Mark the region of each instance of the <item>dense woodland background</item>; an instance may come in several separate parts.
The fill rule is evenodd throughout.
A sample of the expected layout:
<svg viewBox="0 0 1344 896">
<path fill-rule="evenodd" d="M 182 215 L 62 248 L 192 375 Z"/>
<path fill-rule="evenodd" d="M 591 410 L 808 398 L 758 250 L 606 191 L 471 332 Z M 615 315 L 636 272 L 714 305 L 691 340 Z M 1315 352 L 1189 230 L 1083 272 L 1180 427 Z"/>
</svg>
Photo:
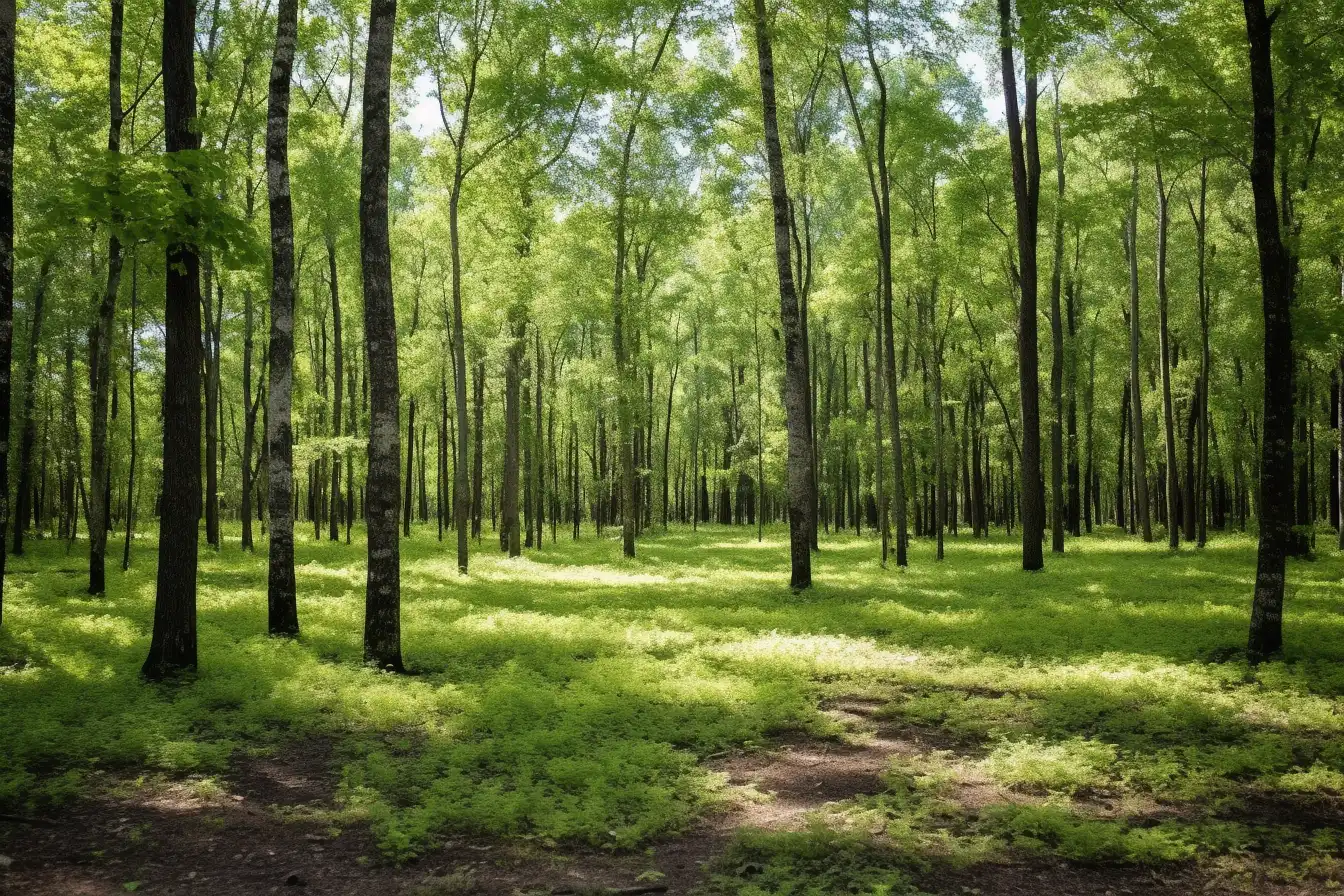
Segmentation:
<svg viewBox="0 0 1344 896">
<path fill-rule="evenodd" d="M 66 539 L 70 555 L 90 554 L 89 592 L 104 591 L 104 566 L 153 562 L 136 540 L 159 524 L 158 610 L 148 675 L 194 665 L 197 518 L 207 551 L 270 550 L 270 631 L 297 633 L 293 540 L 369 538 L 367 656 L 400 669 L 398 538 L 439 539 L 467 573 L 471 550 L 518 552 L 620 528 L 627 557 L 644 533 L 678 525 L 791 523 L 793 586 L 810 584 L 810 555 L 832 532 L 879 533 L 872 550 L 905 566 L 909 539 L 935 539 L 937 559 L 998 527 L 1021 532 L 1025 569 L 1103 524 L 1178 548 L 1233 529 L 1260 533 L 1251 656 L 1279 650 L 1285 555 L 1308 556 L 1340 538 L 1343 278 L 1340 3 L 1330 0 L 1099 3 L 721 4 L 611 0 L 373 0 L 211 0 L 200 5 L 30 2 L 18 8 L 15 72 L 13 324 L 9 552 L 23 554 L 33 538 Z"/>
</svg>

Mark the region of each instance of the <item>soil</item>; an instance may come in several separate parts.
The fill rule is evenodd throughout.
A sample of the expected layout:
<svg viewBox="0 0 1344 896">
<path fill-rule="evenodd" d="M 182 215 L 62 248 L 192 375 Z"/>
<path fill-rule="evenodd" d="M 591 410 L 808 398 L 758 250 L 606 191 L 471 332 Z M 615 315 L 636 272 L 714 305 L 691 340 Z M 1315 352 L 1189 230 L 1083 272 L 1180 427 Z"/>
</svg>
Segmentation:
<svg viewBox="0 0 1344 896">
<path fill-rule="evenodd" d="M 269 757 L 237 760 L 219 788 L 192 787 L 190 782 L 114 788 L 50 816 L 24 821 L 0 818 L 0 893 L 28 896 L 109 896 L 128 893 L 234 896 L 289 893 L 328 896 L 452 896 L 477 893 L 481 896 L 692 893 L 740 827 L 799 830 L 809 813 L 829 803 L 883 790 L 882 776 L 895 758 L 967 746 L 948 741 L 944 733 L 878 720 L 872 702 L 855 699 L 830 703 L 824 709 L 854 733 L 841 741 L 794 736 L 765 751 L 714 757 L 706 765 L 725 774 L 740 799 L 684 834 L 653 843 L 647 850 L 621 852 L 569 846 L 549 850 L 520 839 L 453 839 L 416 862 L 398 867 L 382 863 L 369 830 L 359 825 L 336 830 L 292 810 L 331 808 L 338 776 L 330 742 L 306 740 Z M 918 884 L 932 894 L 1095 896 L 1210 894 L 1241 892 L 1210 880 L 1193 866 L 1165 867 L 1159 871 L 1113 866 L 1082 866 L 1045 860 L 1019 864 L 993 864 L 931 875 Z M 972 811 L 980 804 L 1012 797 L 986 781 L 966 780 L 960 800 Z M 1258 885 L 1259 896 L 1292 892 Z"/>
</svg>

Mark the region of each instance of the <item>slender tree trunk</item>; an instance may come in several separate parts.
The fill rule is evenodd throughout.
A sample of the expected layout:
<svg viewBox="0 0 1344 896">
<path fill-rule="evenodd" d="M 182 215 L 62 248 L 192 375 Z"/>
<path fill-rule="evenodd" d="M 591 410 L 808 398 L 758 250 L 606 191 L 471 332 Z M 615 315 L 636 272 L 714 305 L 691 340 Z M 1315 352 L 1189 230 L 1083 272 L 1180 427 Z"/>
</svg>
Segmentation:
<svg viewBox="0 0 1344 896">
<path fill-rule="evenodd" d="M 1272 59 L 1272 18 L 1266 13 L 1264 0 L 1244 0 L 1253 111 L 1253 149 L 1249 173 L 1254 201 L 1265 332 L 1263 354 L 1265 379 L 1259 503 L 1260 528 L 1255 589 L 1247 651 L 1254 661 L 1278 653 L 1282 648 L 1282 612 L 1291 524 L 1294 398 L 1294 351 L 1291 312 L 1293 301 L 1293 263 L 1279 226 L 1280 201 L 1275 184 L 1277 125 Z"/>
<path fill-rule="evenodd" d="M 1337 547 L 1344 552 L 1344 395 L 1337 401 L 1336 416 L 1336 423 L 1338 434 L 1336 482 L 1337 495 L 1336 499 L 1340 509 L 1340 521 L 1338 527 Z M 1337 367 L 1339 380 L 1344 383 L 1344 355 L 1340 356 Z M 1341 272 L 1342 281 L 1340 293 L 1344 293 L 1344 272 Z"/>
<path fill-rule="evenodd" d="M 40 509 L 40 502 L 35 502 L 32 470 L 33 452 L 36 441 L 36 425 L 35 414 L 39 352 L 52 259 L 46 255 L 42 260 L 33 297 L 28 350 L 24 371 L 24 391 L 20 423 L 20 449 L 16 497 L 17 511 L 14 516 L 13 553 L 18 556 L 24 554 L 24 535 L 30 519 L 34 517 L 34 509 Z M 3 53 L 3 13 L 0 9 L 0 53 Z M 3 187 L 0 187 L 0 201 L 3 201 Z M 0 129 L 4 120 L 0 119 Z"/>
<path fill-rule="evenodd" d="M 764 0 L 753 0 L 755 34 L 762 102 L 766 156 L 773 214 L 775 259 L 780 295 L 780 313 L 785 362 L 784 400 L 788 438 L 788 494 L 791 546 L 791 588 L 800 589 L 811 587 L 811 544 L 816 503 L 815 486 L 811 474 L 813 461 L 808 412 L 809 390 L 806 351 L 803 335 L 803 322 L 794 281 L 790 253 L 790 208 L 778 127 L 773 53 Z"/>
<path fill-rule="evenodd" d="M 465 345 L 462 305 L 461 250 L 459 215 L 462 184 L 464 176 L 460 149 L 459 149 L 449 201 L 450 251 L 452 266 L 452 330 L 454 370 L 454 395 L 456 424 L 454 462 L 454 521 L 457 539 L 457 560 L 459 573 L 465 575 L 468 570 L 468 533 L 470 506 L 470 494 L 468 484 L 468 445 L 469 433 L 467 415 Z M 459 148 L 466 136 L 465 123 L 459 138 Z"/>
<path fill-rule="evenodd" d="M 1147 464 L 1140 370 L 1140 343 L 1141 323 L 1139 309 L 1138 251 L 1137 244 L 1139 187 L 1138 165 L 1136 161 L 1132 170 L 1131 199 L 1126 234 L 1129 267 L 1130 387 L 1131 428 L 1133 493 L 1131 512 L 1141 530 L 1144 542 L 1152 542 L 1152 533 L 1147 478 Z"/>
<path fill-rule="evenodd" d="M 363 99 L 363 129 L 360 204 L 361 255 L 365 305 L 364 316 L 370 390 L 370 427 L 366 502 L 368 521 L 368 563 L 364 641 L 365 660 L 381 668 L 403 671 L 400 638 L 400 557 L 398 536 L 400 405 L 395 306 L 393 298 L 388 215 L 388 192 L 390 157 L 390 87 L 396 0 L 371 0 Z M 459 518 L 459 542 L 464 542 L 466 520 Z"/>
<path fill-rule="evenodd" d="M 133 250 L 132 259 L 130 298 L 130 317 L 127 334 L 128 350 L 129 446 L 129 457 L 127 471 L 125 534 L 122 564 L 123 572 L 130 568 L 131 550 L 138 496 L 134 490 L 138 457 L 138 429 L 135 385 L 136 381 L 136 358 L 135 351 L 138 334 L 137 312 L 138 308 L 138 262 Z"/>
<path fill-rule="evenodd" d="M 1122 397 L 1116 484 L 1116 525 L 1123 529 L 1126 527 L 1126 490 L 1129 480 L 1126 473 L 1126 457 L 1131 451 L 1126 441 L 1128 425 L 1132 416 L 1131 403 L 1131 381 L 1125 381 Z"/>
<path fill-rule="evenodd" d="M 334 389 L 332 425 L 332 436 L 341 437 L 343 418 L 342 412 L 344 377 L 344 350 L 338 276 L 336 261 L 336 250 L 335 235 L 329 232 L 326 236 L 326 243 L 333 329 L 332 333 Z M 340 485 L 342 460 L 340 451 L 333 451 L 331 457 L 329 532 L 329 539 L 334 542 L 339 540 L 339 524 L 342 506 Z"/>
<path fill-rule="evenodd" d="M 163 505 L 161 515 L 153 633 L 149 653 L 141 672 L 149 679 L 160 679 L 197 666 L 196 584 L 201 506 L 201 319 L 200 268 L 197 247 L 189 242 L 170 242 L 165 255 L 165 384 L 163 394 Z M 200 134 L 193 130 L 197 112 L 194 73 L 195 4 L 190 0 L 165 0 L 162 28 L 162 80 L 164 99 L 164 136 L 166 153 L 193 152 L 200 148 Z M 184 181 L 182 187 L 190 193 L 193 185 Z"/>
<path fill-rule="evenodd" d="M 294 505 L 292 406 L 295 286 L 293 217 L 288 158 L 288 124 L 292 69 L 297 33 L 297 0 L 280 0 L 277 12 L 277 33 L 269 86 L 266 155 L 272 265 L 266 431 L 269 533 L 268 564 L 268 630 L 271 635 L 294 636 L 299 631 L 294 560 Z"/>
<path fill-rule="evenodd" d="M 669 475 L 670 437 L 672 421 L 673 402 L 679 368 L 679 363 L 674 361 L 670 370 L 665 420 L 663 435 L 662 464 L 662 519 L 663 529 L 667 530 L 669 522 Z"/>
<path fill-rule="evenodd" d="M 244 433 L 240 461 L 241 487 L 240 503 L 241 531 L 241 549 L 247 552 L 253 552 L 252 516 L 253 482 L 254 470 L 252 459 L 256 436 L 256 421 L 261 395 L 252 395 L 252 367 L 254 351 L 254 305 L 252 288 L 249 284 L 244 287 L 244 338 L 242 372 L 242 394 L 244 413 Z M 255 186 L 250 168 L 246 188 L 246 216 L 250 222 L 254 215 Z M 251 159 L 252 139 L 248 138 L 248 148 Z"/>
<path fill-rule="evenodd" d="M 15 122 L 15 80 L 14 63 L 17 16 L 15 0 L 0 0 L 0 623 L 3 619 L 4 536 L 9 514 L 8 461 L 10 434 L 14 236 L 13 187 L 13 165 Z M 26 521 L 18 520 L 15 527 L 17 531 Z"/>
<path fill-rule="evenodd" d="M 1080 478 L 1077 387 L 1077 355 L 1076 304 L 1079 290 L 1076 280 L 1070 279 L 1064 290 L 1068 341 L 1065 349 L 1066 365 L 1066 420 L 1067 424 L 1066 439 L 1067 503 L 1066 516 L 1071 535 L 1077 537 L 1081 535 L 1082 499 L 1080 492 Z"/>
<path fill-rule="evenodd" d="M 401 508 L 403 531 L 404 536 L 409 538 L 411 533 L 411 525 L 414 503 L 414 492 L 415 470 L 414 464 L 416 399 L 413 394 L 408 401 L 408 416 L 404 495 Z"/>
<path fill-rule="evenodd" d="M 525 322 L 516 320 L 512 326 L 513 331 L 505 362 L 505 443 L 503 479 L 501 501 L 502 546 L 510 557 L 521 556 L 521 519 L 519 499 L 520 489 L 521 425 L 520 398 Z"/>
<path fill-rule="evenodd" d="M 1209 439 L 1209 380 L 1211 369 L 1209 334 L 1209 321 L 1210 303 L 1207 279 L 1207 221 L 1206 212 L 1208 177 L 1208 159 L 1201 159 L 1200 186 L 1198 211 L 1192 206 L 1191 212 L 1196 224 L 1197 246 L 1197 285 L 1201 346 L 1201 360 L 1197 400 L 1199 405 L 1196 508 L 1197 546 L 1201 548 L 1206 545 L 1207 535 L 1209 463 L 1208 459 Z"/>
<path fill-rule="evenodd" d="M 1054 84 L 1054 110 L 1052 128 L 1055 148 L 1057 189 L 1053 225 L 1053 260 L 1051 278 L 1051 324 L 1052 346 L 1051 389 L 1052 412 L 1051 433 L 1051 454 L 1052 552 L 1064 553 L 1065 507 L 1063 488 L 1065 459 L 1063 437 L 1063 405 L 1064 349 L 1061 295 L 1064 240 L 1064 224 L 1063 207 L 1065 192 L 1065 174 L 1058 78 Z"/>
<path fill-rule="evenodd" d="M 936 560 L 944 560 L 944 530 L 946 526 L 947 500 L 946 452 L 944 434 L 944 426 L 941 337 L 935 331 L 933 335 L 933 383 L 934 465 L 934 510 L 933 517 L 936 545 Z M 937 309 L 937 278 L 932 287 L 931 309 Z"/>
<path fill-rule="evenodd" d="M 472 499 L 471 522 L 471 535 L 479 540 L 481 532 L 483 505 L 482 483 L 483 477 L 485 365 L 483 360 L 476 364 L 473 388 L 475 417 L 474 422 L 474 454 L 472 462 L 472 480 L 471 491 Z"/>
<path fill-rule="evenodd" d="M 1019 119 L 1013 40 L 1012 0 L 998 0 L 1003 85 L 1012 164 L 1016 214 L 1020 291 L 1018 326 L 1018 348 L 1022 437 L 1021 489 L 1022 561 L 1025 571 L 1043 568 L 1041 544 L 1044 532 L 1044 513 L 1040 450 L 1037 297 L 1037 238 L 1040 167 L 1036 126 L 1037 80 L 1032 59 L 1025 60 L 1025 110 Z"/>
<path fill-rule="evenodd" d="M 89 372 L 91 391 L 90 444 L 89 595 L 102 595 L 105 591 L 105 564 L 110 471 L 107 447 L 111 367 L 112 330 L 123 265 L 123 253 L 120 240 L 114 231 L 108 242 L 108 271 L 91 336 L 90 368 Z M 109 68 L 109 110 L 108 151 L 110 156 L 119 155 L 123 120 L 121 80 L 124 8 L 122 0 L 111 0 Z"/>
<path fill-rule="evenodd" d="M 1157 192 L 1157 282 L 1159 325 L 1160 369 L 1162 381 L 1166 480 L 1165 490 L 1168 539 L 1168 547 L 1174 550 L 1179 546 L 1180 536 L 1179 482 L 1177 461 L 1175 417 L 1171 384 L 1171 349 L 1168 322 L 1168 295 L 1166 277 L 1169 217 L 1167 192 L 1159 159 L 1155 168 Z"/>
</svg>

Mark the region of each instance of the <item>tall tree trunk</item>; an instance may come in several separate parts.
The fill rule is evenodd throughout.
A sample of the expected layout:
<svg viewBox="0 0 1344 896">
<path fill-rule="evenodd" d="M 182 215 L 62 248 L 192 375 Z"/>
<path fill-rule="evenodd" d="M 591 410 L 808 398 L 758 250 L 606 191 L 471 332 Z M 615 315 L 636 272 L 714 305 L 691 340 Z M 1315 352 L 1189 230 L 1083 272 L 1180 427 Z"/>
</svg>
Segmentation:
<svg viewBox="0 0 1344 896">
<path fill-rule="evenodd" d="M 342 413 L 344 378 L 344 351 L 337 265 L 335 235 L 329 232 L 326 236 L 326 243 L 333 329 L 332 334 L 334 390 L 332 425 L 332 435 L 339 438 L 342 433 L 343 417 Z M 340 485 L 342 464 L 341 451 L 333 451 L 331 458 L 329 532 L 329 539 L 334 542 L 339 540 L 339 524 L 342 506 Z"/>
<path fill-rule="evenodd" d="M 204 383 L 205 407 L 205 503 L 206 543 L 216 549 L 220 549 L 218 475 L 220 439 L 219 410 L 220 364 L 219 360 L 220 336 L 224 287 L 222 277 L 216 282 L 212 256 L 207 252 L 205 256 L 205 293 L 203 305 L 205 333 L 204 348 L 205 352 Z M 212 304 L 218 295 L 218 307 Z"/>
<path fill-rule="evenodd" d="M 1080 477 L 1077 386 L 1077 347 L 1076 306 L 1079 293 L 1078 282 L 1071 277 L 1064 290 L 1068 341 L 1066 349 L 1066 425 L 1067 520 L 1071 534 L 1075 537 L 1081 536 L 1082 498 L 1080 491 Z"/>
<path fill-rule="evenodd" d="M 1012 164 L 1016 214 L 1020 289 L 1018 328 L 1018 348 L 1022 439 L 1021 478 L 1022 562 L 1025 571 L 1043 568 L 1042 543 L 1044 533 L 1043 487 L 1040 451 L 1037 297 L 1037 238 L 1040 167 L 1036 125 L 1037 82 L 1033 62 L 1025 51 L 1025 111 L 1019 116 L 1013 42 L 1012 0 L 998 0 L 1002 76 Z"/>
<path fill-rule="evenodd" d="M 370 393 L 370 425 L 366 502 L 368 522 L 368 564 L 364 637 L 364 660 L 386 670 L 403 671 L 400 638 L 400 558 L 398 534 L 400 408 L 397 336 L 389 240 L 388 193 L 390 158 L 390 85 L 396 0 L 371 0 L 363 99 L 363 129 L 360 204 L 361 257 L 365 304 L 365 332 Z M 458 518 L 460 543 L 465 535 L 464 519 Z"/>
<path fill-rule="evenodd" d="M 123 254 L 120 240 L 114 230 L 108 241 L 108 271 L 91 336 L 90 368 L 89 373 L 91 389 L 90 446 L 89 595 L 102 595 L 105 591 L 105 564 L 110 471 L 107 448 L 109 398 L 110 394 L 112 329 L 123 264 Z M 113 157 L 120 155 L 121 131 L 123 118 L 121 80 L 124 8 L 122 0 L 111 0 L 108 93 L 109 109 L 108 154 Z"/>
<path fill-rule="evenodd" d="M 1131 451 L 1126 441 L 1129 422 L 1132 416 L 1131 401 L 1131 382 L 1127 379 L 1124 384 L 1121 407 L 1116 486 L 1116 525 L 1122 529 L 1126 528 L 1126 491 L 1129 481 L 1126 471 L 1126 458 Z"/>
<path fill-rule="evenodd" d="M 784 400 L 788 441 L 787 475 L 791 549 L 791 588 L 801 589 L 811 587 L 811 543 L 816 503 L 814 482 L 811 475 L 813 461 L 808 409 L 809 395 L 806 349 L 803 337 L 803 322 L 794 281 L 790 253 L 790 208 L 778 126 L 773 53 L 764 0 L 753 0 L 755 34 L 762 102 L 766 156 L 773 214 L 776 271 L 779 283 L 781 329 L 783 333 L 785 365 Z"/>
<path fill-rule="evenodd" d="M 256 420 L 261 405 L 262 389 L 254 396 L 252 392 L 252 369 L 255 339 L 255 312 L 252 286 L 249 282 L 243 289 L 244 305 L 244 337 L 242 375 L 242 394 L 244 413 L 244 431 L 240 462 L 241 484 L 240 516 L 242 525 L 241 549 L 248 552 L 253 552 L 252 514 L 255 479 L 259 468 L 251 463 L 256 446 Z M 245 188 L 245 216 L 249 224 L 254 220 L 256 187 L 252 170 L 249 166 Z M 254 137 L 249 135 L 247 143 L 248 159 L 253 159 Z M 263 352 L 263 370 L 267 357 Z"/>
<path fill-rule="evenodd" d="M 1131 198 L 1126 233 L 1129 269 L 1129 364 L 1130 391 L 1133 497 L 1131 513 L 1142 533 L 1144 542 L 1152 542 L 1152 534 L 1147 479 L 1147 464 L 1140 370 L 1140 343 L 1141 323 L 1139 311 L 1138 251 L 1137 244 L 1139 188 L 1139 172 L 1136 160 L 1132 170 Z"/>
<path fill-rule="evenodd" d="M 135 491 L 138 451 L 138 429 L 135 385 L 136 381 L 136 358 L 135 351 L 138 334 L 137 314 L 138 308 L 138 261 L 133 250 L 131 263 L 130 316 L 127 332 L 128 352 L 129 445 L 129 456 L 127 472 L 125 531 L 122 565 L 123 572 L 130 568 L 131 544 L 134 529 L 137 498 Z M 31 418 L 31 408 L 27 412 Z"/>
<path fill-rule="evenodd" d="M 521 440 L 521 411 L 520 402 L 525 321 L 519 320 L 512 323 L 512 334 L 505 361 L 505 449 L 501 503 L 502 547 L 511 558 L 521 555 L 520 472 Z"/>
<path fill-rule="evenodd" d="M 662 461 L 662 521 L 663 529 L 667 530 L 669 522 L 669 474 L 670 440 L 674 396 L 679 369 L 679 361 L 673 361 L 670 371 L 664 428 L 663 432 Z"/>
<path fill-rule="evenodd" d="M 465 176 L 462 165 L 461 147 L 466 137 L 466 123 L 464 122 L 458 140 L 459 151 L 456 155 L 455 169 L 449 200 L 449 217 L 452 301 L 452 350 L 454 369 L 455 434 L 453 499 L 458 571 L 464 575 L 468 572 L 468 548 L 470 494 L 468 483 L 468 448 L 469 430 L 467 416 L 465 344 L 462 305 L 461 248 L 459 215 L 462 183 Z"/>
<path fill-rule="evenodd" d="M 150 650 L 141 672 L 148 678 L 157 680 L 197 665 L 196 585 L 201 509 L 201 320 L 200 267 L 197 247 L 189 242 L 170 242 L 165 252 L 165 376 L 162 407 L 163 435 L 163 502 L 160 525 L 154 621 Z M 191 0 L 165 0 L 162 28 L 162 71 L 165 151 L 169 154 L 200 150 L 200 134 L 193 130 L 197 113 L 194 68 L 195 3 Z M 193 186 L 184 179 L 182 187 L 190 194 Z"/>
<path fill-rule="evenodd" d="M 17 511 L 14 516 L 13 553 L 20 556 L 24 553 L 24 535 L 36 504 L 33 499 L 34 489 L 32 471 L 33 450 L 36 442 L 36 426 L 35 413 L 39 352 L 52 257 L 43 256 L 33 297 L 28 349 L 24 370 L 24 390 L 20 421 L 20 449 L 16 498 Z M 3 29 L 3 11 L 0 11 L 0 28 Z M 0 201 L 3 201 L 3 187 L 0 187 Z M 0 30 L 0 42 L 4 31 Z"/>
<path fill-rule="evenodd" d="M 1294 352 L 1291 313 L 1293 301 L 1293 264 L 1279 225 L 1280 202 L 1275 183 L 1277 126 L 1272 57 L 1272 18 L 1266 13 L 1264 0 L 1243 0 L 1248 40 L 1250 82 L 1253 105 L 1253 149 L 1249 173 L 1254 202 L 1265 336 L 1263 344 L 1264 381 L 1259 507 L 1260 525 L 1256 582 L 1248 642 L 1249 655 L 1255 660 L 1273 655 L 1282 649 L 1282 611 L 1286 572 L 1286 557 L 1291 533 L 1294 396 Z"/>
<path fill-rule="evenodd" d="M 1053 260 L 1051 276 L 1051 324 L 1052 346 L 1051 389 L 1052 412 L 1051 433 L 1051 455 L 1052 551 L 1059 554 L 1064 552 L 1065 506 L 1063 490 L 1065 457 L 1064 453 L 1063 430 L 1064 411 L 1063 407 L 1064 347 L 1061 296 L 1064 238 L 1063 204 L 1066 184 L 1059 95 L 1059 79 L 1054 80 L 1054 103 L 1052 127 L 1056 162 L 1056 199 L 1053 224 Z"/>
<path fill-rule="evenodd" d="M 1168 196 L 1159 159 L 1155 167 L 1157 194 L 1157 282 L 1159 325 L 1160 371 L 1162 379 L 1166 485 L 1165 490 L 1168 537 L 1168 547 L 1174 550 L 1179 546 L 1181 517 L 1179 505 L 1180 486 L 1178 476 L 1175 417 L 1171 384 L 1171 349 L 1168 322 L 1168 296 L 1166 276 L 1169 220 Z"/>
<path fill-rule="evenodd" d="M 542 548 L 546 492 L 543 447 L 543 394 L 545 370 L 540 327 L 534 326 L 534 341 L 536 353 L 533 389 L 535 399 L 532 431 L 533 435 L 533 484 L 534 496 L 533 515 L 534 542 L 537 549 Z"/>
<path fill-rule="evenodd" d="M 414 491 L 415 469 L 414 465 L 416 400 L 413 394 L 408 401 L 408 416 L 404 495 L 401 508 L 403 532 L 404 536 L 409 538 L 411 533 L 411 525 L 414 503 Z"/>
<path fill-rule="evenodd" d="M 295 636 L 299 632 L 294 561 L 294 501 L 292 409 L 295 286 L 293 221 L 288 156 L 288 124 L 292 69 L 296 41 L 298 0 L 280 0 L 277 12 L 277 33 L 269 86 L 266 155 L 272 265 L 266 431 L 269 533 L 268 564 L 268 632 L 273 635 Z"/>
<path fill-rule="evenodd" d="M 933 363 L 932 404 L 934 431 L 934 507 L 933 520 L 936 544 L 936 560 L 944 559 L 944 531 L 946 524 L 948 488 L 946 470 L 946 453 L 944 433 L 943 386 L 942 380 L 943 352 L 940 335 L 934 328 L 933 336 Z M 931 325 L 936 314 L 938 282 L 936 276 L 931 288 Z"/>
<path fill-rule="evenodd" d="M 15 87 L 14 58 L 17 17 L 15 0 L 0 0 L 0 622 L 3 618 L 4 537 L 9 515 L 8 459 L 10 438 L 11 371 L 12 345 L 14 226 L 13 199 L 13 163 L 15 120 Z M 16 521 L 16 531 L 26 521 Z"/>
<path fill-rule="evenodd" d="M 485 376 L 485 362 L 481 361 L 475 365 L 473 386 L 474 408 L 475 415 L 473 432 L 474 436 L 474 451 L 472 463 L 471 506 L 471 536 L 479 540 L 482 525 L 483 503 L 482 483 L 483 479 L 483 457 L 484 441 L 483 436 Z"/>
<path fill-rule="evenodd" d="M 1196 225 L 1197 245 L 1197 285 L 1201 347 L 1199 385 L 1197 399 L 1199 406 L 1196 506 L 1197 546 L 1202 548 L 1206 545 L 1208 508 L 1207 488 L 1210 475 L 1208 458 L 1209 440 L 1209 380 L 1211 369 L 1209 334 L 1210 299 L 1207 279 L 1207 216 L 1208 159 L 1201 159 L 1198 209 L 1191 205 L 1191 213 Z"/>
</svg>

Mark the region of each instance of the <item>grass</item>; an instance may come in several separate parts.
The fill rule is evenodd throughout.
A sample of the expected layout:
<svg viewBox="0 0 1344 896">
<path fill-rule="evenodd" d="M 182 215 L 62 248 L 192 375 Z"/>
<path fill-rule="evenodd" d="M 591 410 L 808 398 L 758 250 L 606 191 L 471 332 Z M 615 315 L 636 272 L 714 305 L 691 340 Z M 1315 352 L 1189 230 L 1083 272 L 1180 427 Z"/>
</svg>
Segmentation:
<svg viewBox="0 0 1344 896">
<path fill-rule="evenodd" d="M 786 588 L 786 532 L 771 530 L 763 546 L 742 529 L 704 527 L 648 537 L 635 561 L 621 560 L 619 541 L 586 537 L 509 561 L 483 546 L 474 556 L 471 577 L 459 578 L 450 551 L 425 528 L 403 543 L 403 647 L 414 676 L 391 676 L 361 666 L 363 547 L 301 540 L 296 545 L 302 636 L 292 643 L 265 636 L 265 556 L 241 554 L 236 541 L 202 555 L 199 601 L 201 672 L 187 682 L 150 686 L 138 678 L 152 619 L 153 552 L 142 540 L 131 572 L 111 575 L 106 598 L 84 596 L 84 558 L 54 542 L 32 541 L 29 556 L 11 559 L 0 648 L 0 812 L 42 812 L 99 789 L 157 777 L 208 782 L 241 756 L 283 752 L 300 737 L 329 738 L 341 771 L 336 823 L 368 820 L 387 859 L 405 861 L 457 832 L 629 849 L 684 830 L 735 794 L 703 760 L 724 751 L 759 746 L 784 733 L 834 734 L 837 722 L 818 708 L 829 698 L 860 695 L 876 703 L 879 723 L 934 731 L 957 747 L 893 768 L 886 791 L 827 807 L 806 832 L 742 834 L 706 886 L 721 894 L 908 893 L 933 863 L 972 863 L 1042 853 L 1078 862 L 1215 862 L 1233 874 L 1253 859 L 1318 882 L 1344 880 L 1344 836 L 1333 826 L 1344 785 L 1344 558 L 1335 554 L 1291 567 L 1283 660 L 1253 668 L 1241 660 L 1254 567 L 1254 543 L 1233 535 L 1176 555 L 1113 533 L 1075 541 L 1041 573 L 1020 572 L 1015 541 L 956 539 L 939 565 L 925 542 L 915 542 L 909 570 L 880 569 L 873 541 L 844 535 L 823 541 L 812 591 L 796 595 Z M 1005 798 L 970 807 L 956 799 L 968 779 Z"/>
</svg>

